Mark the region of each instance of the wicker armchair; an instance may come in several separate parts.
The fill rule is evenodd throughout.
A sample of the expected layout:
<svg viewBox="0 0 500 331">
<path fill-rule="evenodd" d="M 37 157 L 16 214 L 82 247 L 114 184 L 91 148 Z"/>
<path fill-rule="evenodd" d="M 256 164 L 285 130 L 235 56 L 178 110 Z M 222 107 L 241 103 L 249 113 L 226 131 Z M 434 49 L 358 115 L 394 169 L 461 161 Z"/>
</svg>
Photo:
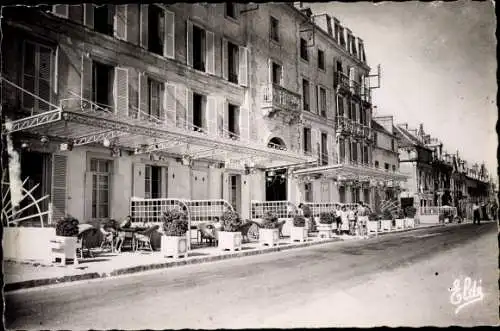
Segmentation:
<svg viewBox="0 0 500 331">
<path fill-rule="evenodd" d="M 214 225 L 209 223 L 199 223 L 197 227 L 200 234 L 201 240 L 201 241 L 205 240 L 210 243 L 210 245 L 217 242 L 217 237 L 216 230 Z"/>
<path fill-rule="evenodd" d="M 154 225 L 143 231 L 135 233 L 134 235 L 135 245 L 135 251 L 142 249 L 153 251 L 153 249 L 151 243 L 151 236 L 153 232 L 157 231 L 160 227 L 159 225 Z"/>
</svg>

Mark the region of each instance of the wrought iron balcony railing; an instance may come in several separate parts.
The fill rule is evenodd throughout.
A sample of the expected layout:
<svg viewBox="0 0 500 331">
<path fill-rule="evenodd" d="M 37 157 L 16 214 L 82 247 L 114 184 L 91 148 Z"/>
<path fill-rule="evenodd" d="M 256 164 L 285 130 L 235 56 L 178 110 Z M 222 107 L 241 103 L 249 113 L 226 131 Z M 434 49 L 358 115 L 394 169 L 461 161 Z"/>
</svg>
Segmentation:
<svg viewBox="0 0 500 331">
<path fill-rule="evenodd" d="M 336 72 L 334 76 L 334 84 L 335 86 L 339 86 L 342 88 L 349 90 L 350 85 L 349 84 L 349 77 L 343 73 L 341 72 Z"/>
<path fill-rule="evenodd" d="M 263 99 L 262 108 L 277 108 L 288 111 L 300 111 L 301 97 L 300 95 L 276 84 L 268 85 L 263 87 Z"/>
<path fill-rule="evenodd" d="M 357 137 L 371 140 L 373 139 L 373 133 L 370 127 L 354 121 L 348 118 L 338 116 L 336 121 L 337 127 L 337 132 L 341 134 L 357 136 Z"/>
</svg>

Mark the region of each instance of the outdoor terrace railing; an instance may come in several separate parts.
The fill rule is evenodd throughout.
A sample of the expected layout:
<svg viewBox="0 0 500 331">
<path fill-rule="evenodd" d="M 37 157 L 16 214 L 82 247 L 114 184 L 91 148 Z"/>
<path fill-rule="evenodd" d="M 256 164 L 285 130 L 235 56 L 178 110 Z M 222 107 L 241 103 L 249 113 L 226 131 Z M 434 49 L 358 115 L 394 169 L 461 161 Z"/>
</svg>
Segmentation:
<svg viewBox="0 0 500 331">
<path fill-rule="evenodd" d="M 343 205 L 342 203 L 330 202 L 323 202 L 319 203 L 315 202 L 304 202 L 303 204 L 310 208 L 313 217 L 319 217 L 321 213 L 325 212 L 329 212 L 335 210 L 336 210 L 337 206 L 341 207 Z"/>
<path fill-rule="evenodd" d="M 205 200 L 183 200 L 189 209 L 191 217 L 191 223 L 193 226 L 203 222 L 215 222 L 220 221 L 221 217 L 225 211 L 234 211 L 233 207 L 230 203 L 225 200 L 221 199 L 209 199 Z"/>
<path fill-rule="evenodd" d="M 290 218 L 297 214 L 298 210 L 297 206 L 293 203 L 289 201 L 251 201 L 251 216 L 252 220 L 262 219 L 266 213 L 271 212 L 275 214 L 279 218 Z"/>
<path fill-rule="evenodd" d="M 442 206 L 440 207 L 433 206 L 431 207 L 419 207 L 418 211 L 420 215 L 441 215 L 446 213 L 450 213 L 455 216 L 457 215 L 457 208 L 455 207 Z"/>
<path fill-rule="evenodd" d="M 301 96 L 297 93 L 291 91 L 283 87 L 276 84 L 268 85 L 262 87 L 263 100 L 262 107 L 267 108 L 279 108 L 291 111 L 300 111 L 301 100 Z"/>
</svg>

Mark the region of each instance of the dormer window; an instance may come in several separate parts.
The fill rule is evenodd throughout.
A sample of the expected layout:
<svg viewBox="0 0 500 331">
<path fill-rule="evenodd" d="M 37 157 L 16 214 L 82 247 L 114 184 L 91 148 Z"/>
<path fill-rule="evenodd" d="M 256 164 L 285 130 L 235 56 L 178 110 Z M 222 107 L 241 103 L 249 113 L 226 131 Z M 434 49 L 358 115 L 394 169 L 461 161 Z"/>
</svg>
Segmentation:
<svg viewBox="0 0 500 331">
<path fill-rule="evenodd" d="M 236 5 L 236 4 L 231 2 L 227 2 L 225 5 L 225 15 L 228 17 L 235 19 L 237 18 Z"/>
<path fill-rule="evenodd" d="M 300 55 L 303 60 L 307 61 L 309 60 L 308 55 L 307 41 L 305 39 L 301 38 L 300 41 Z"/>
</svg>

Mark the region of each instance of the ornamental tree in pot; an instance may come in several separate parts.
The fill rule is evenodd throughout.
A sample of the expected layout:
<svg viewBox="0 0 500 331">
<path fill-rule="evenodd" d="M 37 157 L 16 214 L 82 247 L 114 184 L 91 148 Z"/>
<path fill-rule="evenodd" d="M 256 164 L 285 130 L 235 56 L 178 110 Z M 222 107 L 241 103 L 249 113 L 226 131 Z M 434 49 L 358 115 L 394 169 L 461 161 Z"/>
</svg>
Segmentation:
<svg viewBox="0 0 500 331">
<path fill-rule="evenodd" d="M 405 217 L 404 213 L 402 209 L 398 209 L 398 210 L 395 214 L 395 225 L 396 229 L 404 229 L 405 225 Z"/>
<path fill-rule="evenodd" d="M 271 212 L 267 212 L 263 217 L 263 221 L 259 230 L 259 240 L 262 245 L 277 246 L 279 242 L 279 225 L 278 218 L 275 214 Z"/>
<path fill-rule="evenodd" d="M 335 219 L 335 213 L 333 212 L 323 212 L 321 213 L 320 213 L 318 230 L 319 232 L 319 237 L 321 238 L 325 237 L 327 238 L 331 238 L 332 236 L 332 224 L 334 223 Z"/>
<path fill-rule="evenodd" d="M 161 239 L 161 251 L 163 255 L 167 257 L 171 256 L 178 259 L 180 256 L 187 257 L 187 242 L 186 233 L 188 230 L 188 222 L 186 213 L 180 210 L 172 209 L 174 210 L 169 210 L 163 213 L 161 220 L 163 224 L 163 230 L 164 234 Z"/>
<path fill-rule="evenodd" d="M 378 233 L 380 226 L 380 222 L 378 217 L 377 214 L 373 213 L 372 213 L 368 215 L 367 230 L 368 234 L 373 233 Z"/>
<path fill-rule="evenodd" d="M 389 209 L 384 209 L 381 216 L 381 231 L 391 231 L 392 229 L 393 215 Z"/>
<path fill-rule="evenodd" d="M 240 231 L 240 226 L 242 225 L 242 221 L 240 217 L 236 212 L 230 210 L 223 213 L 221 217 L 221 229 L 218 233 L 218 242 L 219 248 L 223 249 L 223 250 L 227 249 L 233 251 L 237 250 L 241 250 L 242 240 L 242 235 Z"/>
<path fill-rule="evenodd" d="M 73 264 L 78 264 L 77 253 L 76 251 L 78 238 L 77 238 L 79 231 L 79 226 L 78 228 L 79 221 L 72 217 L 64 217 L 59 220 L 56 225 L 56 238 L 50 241 L 52 260 L 59 258 L 61 259 L 61 264 L 65 265 L 67 259 L 73 259 Z"/>
<path fill-rule="evenodd" d="M 305 242 L 307 238 L 307 230 L 305 226 L 306 225 L 306 221 L 304 217 L 299 215 L 295 215 L 293 219 L 293 226 L 291 227 L 290 234 L 290 238 L 292 242 L 297 241 L 301 242 Z"/>
<path fill-rule="evenodd" d="M 415 217 L 417 210 L 416 208 L 412 206 L 409 206 L 405 208 L 405 226 L 408 227 L 414 228 L 415 226 Z"/>
</svg>

